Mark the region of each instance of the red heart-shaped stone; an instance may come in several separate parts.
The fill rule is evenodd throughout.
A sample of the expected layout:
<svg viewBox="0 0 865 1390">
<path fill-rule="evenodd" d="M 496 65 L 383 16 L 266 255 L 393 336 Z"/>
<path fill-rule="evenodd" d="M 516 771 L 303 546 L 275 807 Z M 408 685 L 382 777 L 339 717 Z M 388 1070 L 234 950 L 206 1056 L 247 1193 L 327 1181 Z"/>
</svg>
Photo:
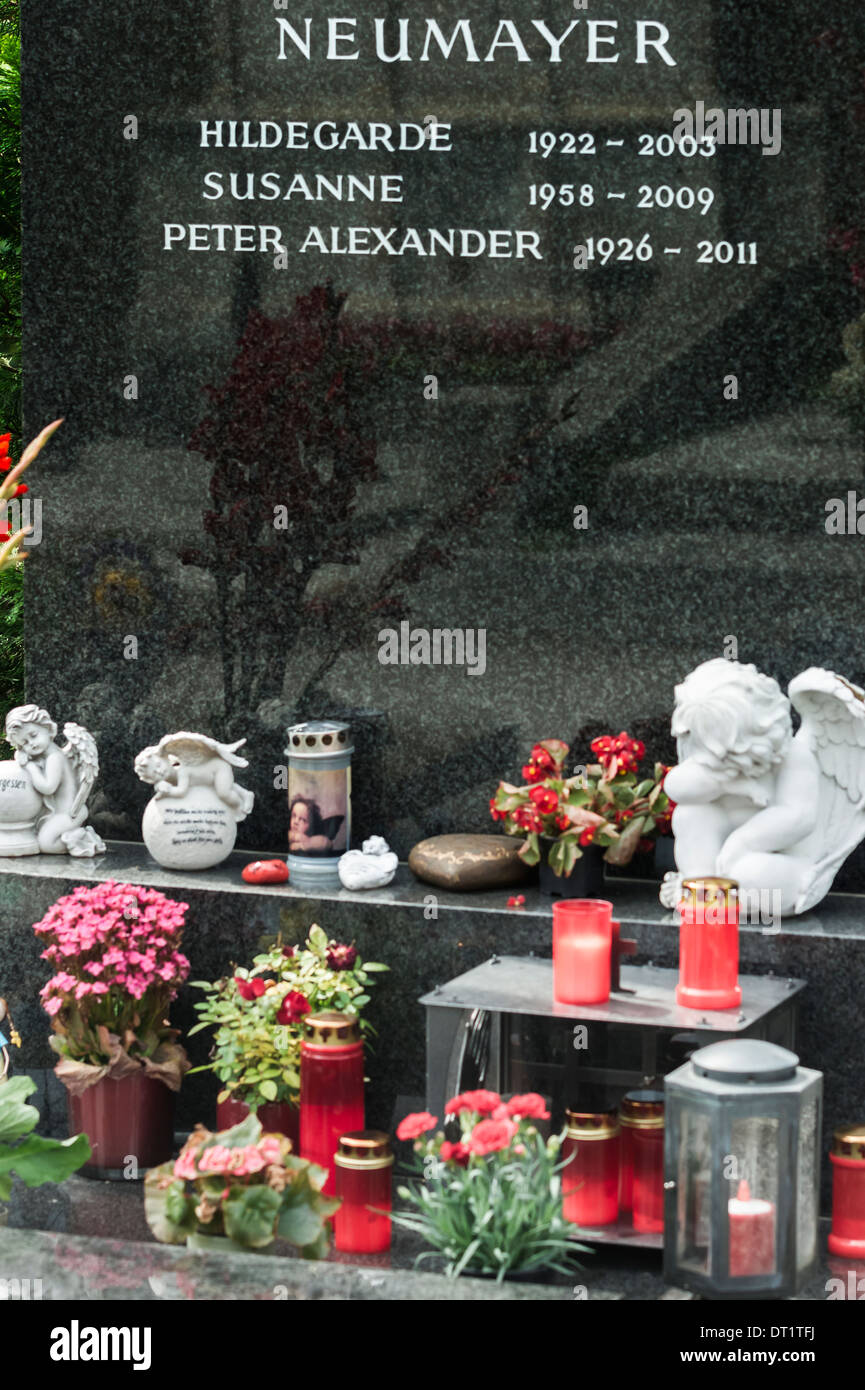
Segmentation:
<svg viewBox="0 0 865 1390">
<path fill-rule="evenodd" d="M 279 883 L 287 881 L 289 877 L 289 870 L 285 861 L 277 859 L 262 861 L 255 861 L 245 866 L 242 871 L 242 877 L 246 882 L 256 884 Z"/>
</svg>

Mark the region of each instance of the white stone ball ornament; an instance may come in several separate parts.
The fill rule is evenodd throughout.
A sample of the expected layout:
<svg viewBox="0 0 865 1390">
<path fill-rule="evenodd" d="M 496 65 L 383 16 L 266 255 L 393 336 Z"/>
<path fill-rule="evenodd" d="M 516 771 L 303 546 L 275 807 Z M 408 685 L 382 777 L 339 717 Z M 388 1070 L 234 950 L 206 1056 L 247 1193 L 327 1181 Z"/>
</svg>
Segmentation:
<svg viewBox="0 0 865 1390">
<path fill-rule="evenodd" d="M 210 868 L 224 861 L 234 848 L 238 823 L 247 817 L 254 803 L 254 794 L 234 783 L 234 769 L 248 766 L 248 761 L 237 754 L 245 738 L 226 746 L 204 735 L 184 731 L 164 737 L 159 744 L 144 749 L 135 760 L 135 771 L 141 780 L 154 786 L 154 795 L 145 810 L 142 822 L 143 840 L 152 857 L 164 868 L 198 871 Z"/>
</svg>

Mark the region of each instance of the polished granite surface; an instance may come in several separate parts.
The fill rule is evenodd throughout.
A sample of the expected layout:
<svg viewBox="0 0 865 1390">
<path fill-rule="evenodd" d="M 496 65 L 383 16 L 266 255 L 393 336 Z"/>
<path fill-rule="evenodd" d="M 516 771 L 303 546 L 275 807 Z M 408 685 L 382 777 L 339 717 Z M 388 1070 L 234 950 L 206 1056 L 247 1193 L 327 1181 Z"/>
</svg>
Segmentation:
<svg viewBox="0 0 865 1390">
<path fill-rule="evenodd" d="M 6 1229 L 0 1233 L 0 1279 L 42 1279 L 42 1298 L 84 1300 L 236 1299 L 311 1300 L 579 1300 L 596 1301 L 693 1299 L 695 1295 L 664 1283 L 660 1252 L 595 1245 L 578 1255 L 573 1277 L 554 1274 L 542 1283 L 509 1283 L 498 1287 L 491 1281 L 468 1278 L 450 1282 L 437 1272 L 436 1259 L 414 1267 L 422 1247 L 416 1237 L 395 1227 L 392 1251 L 377 1256 L 349 1256 L 333 1250 L 325 1262 L 302 1262 L 277 1243 L 268 1255 L 198 1253 L 156 1244 L 145 1225 L 141 1184 L 97 1182 L 74 1176 L 61 1187 L 14 1191 Z M 841 1279 L 846 1290 L 851 1270 L 857 1280 L 865 1276 L 865 1261 L 845 1261 L 824 1253 L 828 1222 L 822 1221 L 819 1265 L 797 1299 L 825 1300 L 831 1290 L 829 1279 Z"/>
<path fill-rule="evenodd" d="M 294 889 L 291 884 L 253 885 L 242 881 L 241 870 L 249 862 L 278 855 L 274 850 L 235 851 L 220 866 L 195 873 L 161 868 L 140 842 L 108 841 L 108 852 L 91 859 L 71 860 L 61 856 L 37 855 L 11 859 L 0 857 L 0 895 L 4 873 L 58 884 L 58 895 L 66 882 L 75 884 L 113 879 L 144 884 L 173 895 L 198 891 L 296 904 L 313 900 L 311 891 Z M 440 912 L 497 914 L 527 920 L 552 918 L 552 900 L 531 884 L 509 889 L 454 892 L 420 882 L 403 863 L 392 883 L 384 888 L 351 892 L 339 884 L 315 890 L 315 902 L 372 907 L 435 908 Z M 742 921 L 741 931 L 765 936 L 784 935 L 865 940 L 865 895 L 832 893 L 814 911 L 773 924 Z M 657 881 L 607 875 L 605 891 L 614 904 L 616 917 L 623 922 L 676 929 L 675 915 L 659 903 Z M 508 899 L 520 893 L 526 902 L 518 908 L 508 907 Z"/>
</svg>

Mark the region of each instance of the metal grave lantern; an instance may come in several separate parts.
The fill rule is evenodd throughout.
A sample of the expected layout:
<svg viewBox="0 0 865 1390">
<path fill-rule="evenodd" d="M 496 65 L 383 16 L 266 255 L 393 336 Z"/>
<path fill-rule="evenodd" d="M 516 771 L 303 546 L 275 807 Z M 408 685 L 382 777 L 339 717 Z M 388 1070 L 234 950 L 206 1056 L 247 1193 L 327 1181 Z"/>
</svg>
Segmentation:
<svg viewBox="0 0 865 1390">
<path fill-rule="evenodd" d="M 714 1298 L 781 1298 L 795 1294 L 814 1267 L 817 1249 L 820 1121 L 823 1074 L 799 1066 L 797 1055 L 772 1043 L 753 1039 L 719 1041 L 695 1052 L 687 1062 L 666 1076 L 665 1206 L 664 1271 L 667 1282 Z"/>
<path fill-rule="evenodd" d="M 350 847 L 351 821 L 351 756 L 353 749 L 349 725 L 338 721 L 320 720 L 293 725 L 287 731 L 289 825 L 288 836 L 289 843 L 288 866 L 292 885 L 305 890 L 338 885 L 338 860 Z"/>
</svg>

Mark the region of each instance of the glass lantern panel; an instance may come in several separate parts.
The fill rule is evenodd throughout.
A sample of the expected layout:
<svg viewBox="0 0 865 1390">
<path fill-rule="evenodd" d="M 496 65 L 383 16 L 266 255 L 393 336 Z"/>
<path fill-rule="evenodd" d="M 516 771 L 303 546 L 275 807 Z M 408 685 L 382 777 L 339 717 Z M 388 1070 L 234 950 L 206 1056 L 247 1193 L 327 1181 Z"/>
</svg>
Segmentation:
<svg viewBox="0 0 865 1390">
<path fill-rule="evenodd" d="M 818 1189 L 816 1166 L 818 1147 L 818 1100 L 816 1094 L 804 1099 L 800 1111 L 797 1174 L 798 1185 L 797 1196 L 797 1270 L 805 1268 L 814 1259 L 817 1235 L 818 1215 Z"/>
<path fill-rule="evenodd" d="M 679 1147 L 676 1162 L 677 1219 L 676 1248 L 677 1265 L 707 1275 L 711 1265 L 711 1185 L 712 1163 L 712 1127 L 710 1115 L 700 1110 L 686 1106 L 681 1111 Z"/>
<path fill-rule="evenodd" d="M 729 1227 L 729 1274 L 732 1279 L 774 1274 L 778 1268 L 779 1121 L 777 1117 L 748 1115 L 735 1118 L 731 1124 L 731 1151 L 724 1155 L 722 1173 L 726 1180 Z"/>
</svg>

